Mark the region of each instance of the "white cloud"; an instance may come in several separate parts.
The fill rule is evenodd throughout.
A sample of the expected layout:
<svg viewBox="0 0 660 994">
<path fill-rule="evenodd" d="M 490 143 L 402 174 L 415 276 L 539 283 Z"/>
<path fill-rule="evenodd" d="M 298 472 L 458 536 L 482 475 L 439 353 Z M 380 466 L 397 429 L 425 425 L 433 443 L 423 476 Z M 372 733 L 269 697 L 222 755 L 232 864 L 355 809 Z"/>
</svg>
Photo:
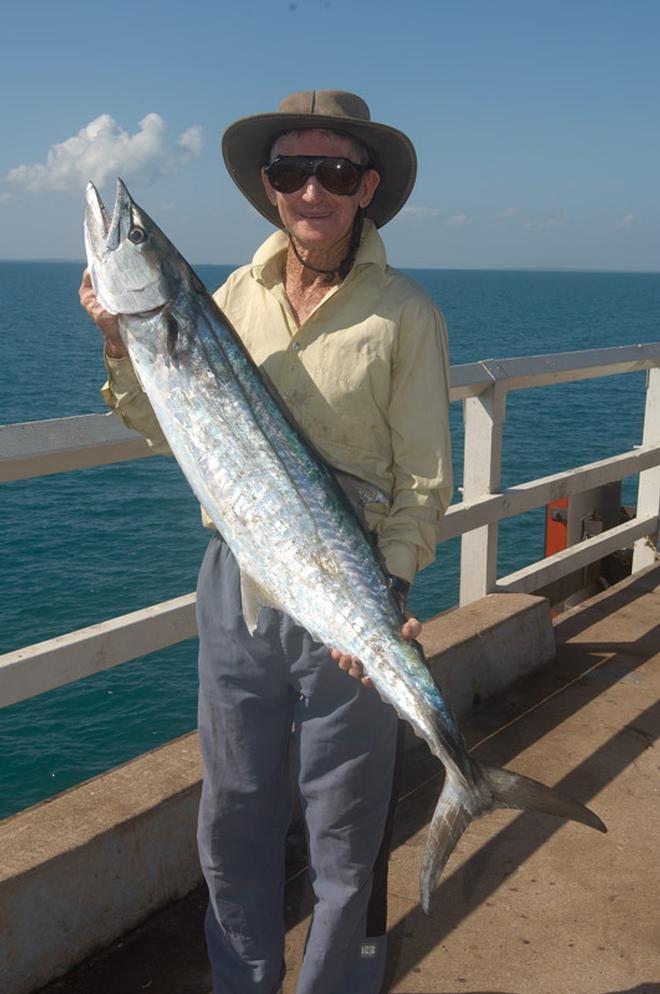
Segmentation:
<svg viewBox="0 0 660 994">
<path fill-rule="evenodd" d="M 193 157 L 199 157 L 203 149 L 204 144 L 202 127 L 199 125 L 193 125 L 181 134 L 178 140 L 178 145 L 189 153 Z"/>
<path fill-rule="evenodd" d="M 166 123 L 160 115 L 150 112 L 139 123 L 139 130 L 132 135 L 122 129 L 110 114 L 103 114 L 87 124 L 77 134 L 51 147 L 44 163 L 16 166 L 6 176 L 10 182 L 31 192 L 55 190 L 77 192 L 90 180 L 100 186 L 119 175 L 126 179 L 137 179 L 152 183 L 159 175 L 173 171 L 201 154 L 203 143 L 202 128 L 196 124 L 182 133 L 175 145 L 168 140 Z"/>
<path fill-rule="evenodd" d="M 520 209 L 512 207 L 495 214 L 495 218 L 499 220 L 508 218 L 516 216 L 520 213 Z"/>
<path fill-rule="evenodd" d="M 634 214 L 628 213 L 621 219 L 615 227 L 618 228 L 629 228 L 635 223 L 636 219 Z"/>
<path fill-rule="evenodd" d="M 445 225 L 452 227 L 459 228 L 471 223 L 468 215 L 464 213 L 460 213 L 451 216 L 444 221 Z"/>
<path fill-rule="evenodd" d="M 410 205 L 405 205 L 401 212 L 402 216 L 406 216 L 417 219 L 421 219 L 438 216 L 440 212 L 438 208 L 434 207 L 430 207 Z"/>
<path fill-rule="evenodd" d="M 525 222 L 525 228 L 550 227 L 557 226 L 566 223 L 566 215 L 562 214 L 542 219 Z"/>
</svg>

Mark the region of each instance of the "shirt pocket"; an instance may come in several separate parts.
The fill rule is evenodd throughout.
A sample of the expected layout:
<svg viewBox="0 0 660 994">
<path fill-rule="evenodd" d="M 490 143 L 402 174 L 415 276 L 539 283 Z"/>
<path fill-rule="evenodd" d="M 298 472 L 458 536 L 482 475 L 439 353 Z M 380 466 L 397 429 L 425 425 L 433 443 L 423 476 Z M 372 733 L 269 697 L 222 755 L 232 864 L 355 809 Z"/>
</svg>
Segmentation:
<svg viewBox="0 0 660 994">
<path fill-rule="evenodd" d="M 315 369 L 314 375 L 320 389 L 335 417 L 344 424 L 349 431 L 363 425 L 374 428 L 382 427 L 386 421 L 391 389 L 392 345 L 391 323 L 373 315 L 356 325 L 334 330 L 320 340 L 314 358 Z M 351 444 L 349 434 L 345 444 Z"/>
</svg>

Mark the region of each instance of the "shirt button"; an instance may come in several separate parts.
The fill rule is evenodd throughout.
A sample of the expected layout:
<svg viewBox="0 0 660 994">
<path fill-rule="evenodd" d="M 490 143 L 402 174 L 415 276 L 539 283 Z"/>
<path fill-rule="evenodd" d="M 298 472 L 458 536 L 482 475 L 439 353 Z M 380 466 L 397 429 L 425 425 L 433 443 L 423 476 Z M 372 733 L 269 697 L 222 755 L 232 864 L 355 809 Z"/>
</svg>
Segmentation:
<svg viewBox="0 0 660 994">
<path fill-rule="evenodd" d="M 295 341 L 292 345 L 292 348 L 295 352 L 299 352 L 301 350 L 301 346 L 299 342 Z"/>
</svg>

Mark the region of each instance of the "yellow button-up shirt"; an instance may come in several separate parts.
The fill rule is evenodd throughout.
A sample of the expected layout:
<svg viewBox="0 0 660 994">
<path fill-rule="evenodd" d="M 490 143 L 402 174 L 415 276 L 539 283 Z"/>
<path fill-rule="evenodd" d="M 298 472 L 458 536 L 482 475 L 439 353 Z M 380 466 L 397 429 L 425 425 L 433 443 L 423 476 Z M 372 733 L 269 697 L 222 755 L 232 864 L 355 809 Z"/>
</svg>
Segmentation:
<svg viewBox="0 0 660 994">
<path fill-rule="evenodd" d="M 368 526 L 375 530 L 389 572 L 408 580 L 435 557 L 436 527 L 451 498 L 452 481 L 448 416 L 449 372 L 444 319 L 420 286 L 387 265 L 383 242 L 372 222 L 367 221 L 353 268 L 341 285 L 333 287 L 299 327 L 286 294 L 283 279 L 288 237 L 282 230 L 272 234 L 258 250 L 250 264 L 235 271 L 213 297 L 236 329 L 257 365 L 268 375 L 306 436 L 331 465 L 372 483 L 390 496 L 390 507 L 375 503 L 364 508 Z M 166 441 L 128 359 L 106 359 L 109 378 L 102 391 L 105 401 L 120 414 L 127 425 L 139 431 L 158 452 L 168 452 Z"/>
</svg>

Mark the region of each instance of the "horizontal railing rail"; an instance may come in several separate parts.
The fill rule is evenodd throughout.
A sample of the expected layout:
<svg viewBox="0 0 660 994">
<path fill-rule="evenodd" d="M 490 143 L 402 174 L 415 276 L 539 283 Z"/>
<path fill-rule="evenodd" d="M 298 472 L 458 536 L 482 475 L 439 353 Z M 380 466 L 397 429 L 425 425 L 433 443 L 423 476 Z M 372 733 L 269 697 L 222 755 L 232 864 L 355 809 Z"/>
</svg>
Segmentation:
<svg viewBox="0 0 660 994">
<path fill-rule="evenodd" d="M 0 425 L 0 483 L 139 458 L 153 454 L 144 439 L 137 433 L 127 429 L 117 417 L 108 412 L 26 423 Z M 646 370 L 660 364 L 660 343 L 485 361 L 451 367 L 451 402 L 482 396 L 498 381 L 504 381 L 508 390 L 524 389 L 601 376 Z"/>
<path fill-rule="evenodd" d="M 554 353 L 502 359 L 493 359 L 452 367 L 452 400 L 465 399 L 483 394 L 497 381 L 506 381 L 508 390 L 525 389 L 625 373 L 642 371 L 658 365 L 660 354 L 660 342 L 653 343 L 560 353 Z"/>
<path fill-rule="evenodd" d="M 482 526 L 522 514 L 564 497 L 570 497 L 582 492 L 612 483 L 647 469 L 660 465 L 660 444 L 640 448 L 613 457 L 507 488 L 497 493 L 489 494 L 472 502 L 464 501 L 450 506 L 439 526 L 439 540 L 445 541 Z"/>
<path fill-rule="evenodd" d="M 197 636 L 194 592 L 188 594 L 92 625 L 0 656 L 0 706 L 5 706 L 37 695 Z"/>
<path fill-rule="evenodd" d="M 0 425 L 0 483 L 48 475 L 145 457 L 152 454 L 147 442 L 137 433 L 126 428 L 119 418 L 109 412 L 105 414 L 93 414 L 41 421 L 4 425 Z"/>
<path fill-rule="evenodd" d="M 461 536 L 461 604 L 493 591 L 533 592 L 634 542 L 633 571 L 642 568 L 657 557 L 660 508 L 660 342 L 633 346 L 495 360 L 456 366 L 451 369 L 451 401 L 464 401 L 465 437 L 463 500 L 449 508 L 440 526 L 440 541 Z M 632 451 L 504 489 L 500 487 L 502 436 L 508 391 L 648 370 L 642 444 Z M 11 704 L 195 636 L 194 593 L 186 595 L 0 656 L 0 706 Z M 153 454 L 144 439 L 110 414 L 96 414 L 0 426 L 0 482 L 26 479 L 144 457 Z M 543 505 L 638 474 L 640 480 L 635 518 L 499 579 L 496 575 L 498 522 Z"/>
</svg>

